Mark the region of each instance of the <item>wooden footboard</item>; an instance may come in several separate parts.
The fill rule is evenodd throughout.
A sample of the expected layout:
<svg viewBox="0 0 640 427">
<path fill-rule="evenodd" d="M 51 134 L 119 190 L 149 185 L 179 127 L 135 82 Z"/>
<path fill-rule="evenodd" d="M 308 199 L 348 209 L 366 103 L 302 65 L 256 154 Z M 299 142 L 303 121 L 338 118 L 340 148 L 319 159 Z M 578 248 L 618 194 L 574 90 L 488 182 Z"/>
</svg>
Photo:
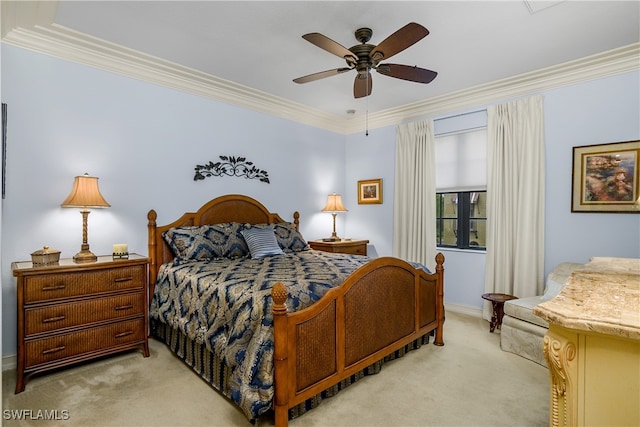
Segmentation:
<svg viewBox="0 0 640 427">
<path fill-rule="evenodd" d="M 397 258 L 385 257 L 375 259 L 358 269 L 340 286 L 329 291 L 321 300 L 304 310 L 288 314 L 285 304 L 287 297 L 286 287 L 280 282 L 272 289 L 273 305 L 275 391 L 274 406 L 276 427 L 286 426 L 288 422 L 288 409 L 306 400 L 428 333 L 435 330 L 435 345 L 444 346 L 443 337 L 444 306 L 443 302 L 444 256 L 439 253 L 436 257 L 436 271 L 433 275 L 413 267 L 408 263 Z"/>
</svg>

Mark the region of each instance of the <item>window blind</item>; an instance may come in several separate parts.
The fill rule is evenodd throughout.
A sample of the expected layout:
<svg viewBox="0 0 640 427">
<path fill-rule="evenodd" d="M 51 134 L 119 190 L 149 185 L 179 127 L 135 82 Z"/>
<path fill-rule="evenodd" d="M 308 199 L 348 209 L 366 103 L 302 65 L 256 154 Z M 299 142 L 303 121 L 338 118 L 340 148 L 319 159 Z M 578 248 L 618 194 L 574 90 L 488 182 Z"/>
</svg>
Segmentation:
<svg viewBox="0 0 640 427">
<path fill-rule="evenodd" d="M 436 191 L 457 191 L 480 190 L 486 189 L 487 176 L 487 132 L 485 128 L 444 135 L 435 138 L 436 187 Z"/>
</svg>

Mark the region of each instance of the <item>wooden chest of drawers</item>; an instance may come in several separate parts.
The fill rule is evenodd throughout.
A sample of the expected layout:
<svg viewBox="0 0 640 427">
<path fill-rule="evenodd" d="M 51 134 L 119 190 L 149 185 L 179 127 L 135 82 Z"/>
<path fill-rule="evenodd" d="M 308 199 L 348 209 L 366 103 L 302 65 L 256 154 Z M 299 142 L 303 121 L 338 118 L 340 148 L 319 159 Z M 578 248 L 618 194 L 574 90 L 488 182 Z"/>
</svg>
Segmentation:
<svg viewBox="0 0 640 427">
<path fill-rule="evenodd" d="M 16 393 L 24 391 L 26 378 L 30 375 L 98 357 L 140 347 L 145 357 L 149 356 L 148 335 L 148 258 L 133 253 L 128 259 L 115 260 L 110 256 L 100 256 L 96 262 L 86 263 L 76 263 L 71 259 L 61 259 L 58 264 L 34 267 L 31 262 L 16 262 L 12 264 L 13 273 L 17 280 L 18 341 Z"/>
</svg>

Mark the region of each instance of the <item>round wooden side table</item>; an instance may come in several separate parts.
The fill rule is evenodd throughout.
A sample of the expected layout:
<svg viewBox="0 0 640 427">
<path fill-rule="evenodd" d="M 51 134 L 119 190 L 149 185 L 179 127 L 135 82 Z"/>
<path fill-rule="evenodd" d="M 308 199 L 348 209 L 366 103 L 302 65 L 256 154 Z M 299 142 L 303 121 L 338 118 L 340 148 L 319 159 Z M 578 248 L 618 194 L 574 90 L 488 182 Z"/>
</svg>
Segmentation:
<svg viewBox="0 0 640 427">
<path fill-rule="evenodd" d="M 502 321 L 504 314 L 504 303 L 509 300 L 517 299 L 517 297 L 508 294 L 500 293 L 486 293 L 482 295 L 482 298 L 491 302 L 493 309 L 493 314 L 490 323 L 490 332 L 493 333 L 497 327 L 497 329 L 501 329 Z"/>
</svg>

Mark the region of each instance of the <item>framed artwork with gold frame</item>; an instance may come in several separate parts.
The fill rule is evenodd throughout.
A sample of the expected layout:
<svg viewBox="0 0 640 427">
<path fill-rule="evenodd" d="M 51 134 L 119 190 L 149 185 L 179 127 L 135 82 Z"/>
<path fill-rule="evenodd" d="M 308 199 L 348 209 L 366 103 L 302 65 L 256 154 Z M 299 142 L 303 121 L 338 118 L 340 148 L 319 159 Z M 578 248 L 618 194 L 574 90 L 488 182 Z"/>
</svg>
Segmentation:
<svg viewBox="0 0 640 427">
<path fill-rule="evenodd" d="M 571 212 L 604 212 L 627 213 L 640 213 L 640 183 L 639 172 L 640 150 L 640 140 L 614 143 L 573 147 L 572 205 Z"/>
<path fill-rule="evenodd" d="M 358 204 L 383 204 L 382 179 L 372 179 L 370 180 L 362 180 L 358 181 Z"/>
</svg>

